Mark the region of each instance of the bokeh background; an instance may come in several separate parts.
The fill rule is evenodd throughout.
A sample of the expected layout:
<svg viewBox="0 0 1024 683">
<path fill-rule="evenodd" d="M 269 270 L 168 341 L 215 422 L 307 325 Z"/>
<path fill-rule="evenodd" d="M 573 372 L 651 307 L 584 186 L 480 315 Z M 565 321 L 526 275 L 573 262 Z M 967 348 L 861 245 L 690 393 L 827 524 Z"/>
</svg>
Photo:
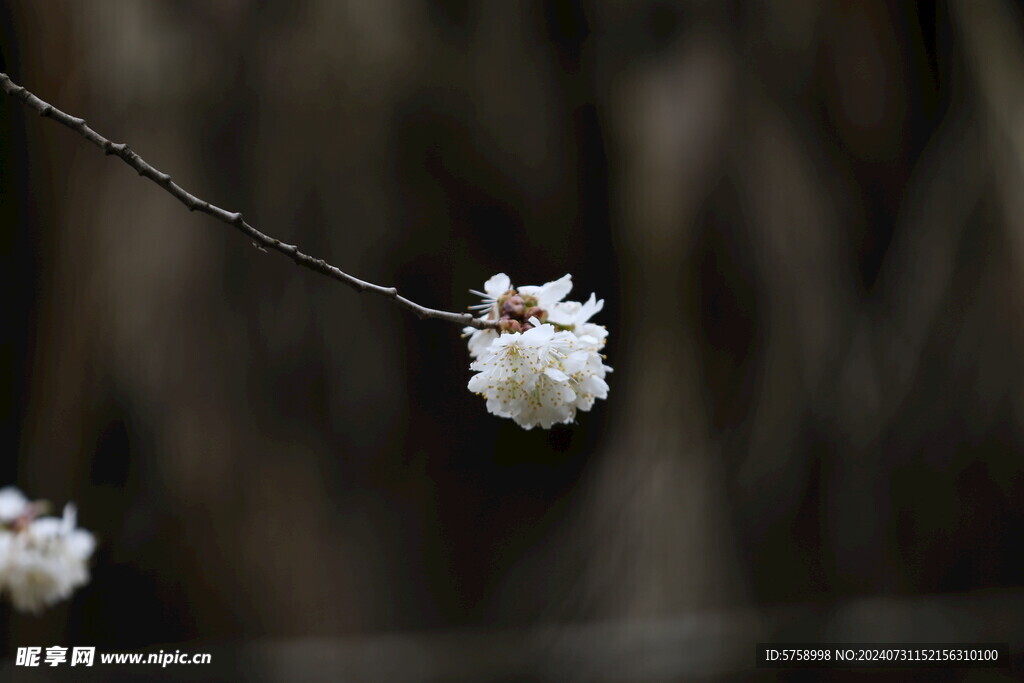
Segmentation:
<svg viewBox="0 0 1024 683">
<path fill-rule="evenodd" d="M 754 671 L 756 641 L 1007 641 L 1019 658 L 1024 640 L 1024 328 L 1024 17 L 1014 3 L 992 0 L 928 3 L 561 0 L 474 3 L 467 0 L 21 2 L 0 6 L 2 68 L 18 83 L 140 154 L 192 192 L 344 269 L 436 308 L 462 310 L 487 277 L 502 270 L 526 285 L 573 273 L 578 299 L 593 291 L 606 300 L 611 396 L 570 426 L 524 432 L 466 392 L 468 357 L 456 326 L 428 321 L 252 248 L 242 235 L 182 205 L 76 135 L 7 98 L 0 102 L 0 483 L 16 483 L 32 497 L 78 502 L 81 523 L 101 538 L 90 586 L 40 618 L 5 612 L 0 629 L 9 674 L 17 645 L 95 645 L 99 651 L 213 651 L 214 665 L 163 672 L 168 678 L 278 680 L 343 677 L 353 680 L 841 680 L 839 674 Z M 933 680 L 1013 680 L 1006 671 L 934 671 Z M 137 677 L 142 669 L 93 670 L 96 678 Z"/>
</svg>

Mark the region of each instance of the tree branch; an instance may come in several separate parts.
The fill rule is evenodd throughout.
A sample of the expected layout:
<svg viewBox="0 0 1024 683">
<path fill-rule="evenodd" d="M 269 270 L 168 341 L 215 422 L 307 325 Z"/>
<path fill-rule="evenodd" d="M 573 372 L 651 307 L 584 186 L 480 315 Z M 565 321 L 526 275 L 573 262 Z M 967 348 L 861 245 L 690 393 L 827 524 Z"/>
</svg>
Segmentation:
<svg viewBox="0 0 1024 683">
<path fill-rule="evenodd" d="M 191 211 L 199 211 L 235 228 L 249 237 L 257 248 L 276 251 L 288 257 L 298 265 L 322 274 L 348 285 L 360 293 L 368 291 L 385 297 L 423 319 L 434 318 L 481 329 L 496 327 L 497 321 L 479 320 L 469 313 L 454 313 L 424 307 L 400 295 L 395 287 L 384 287 L 357 278 L 322 260 L 304 253 L 295 245 L 285 243 L 261 232 L 245 221 L 241 213 L 229 212 L 195 196 L 171 180 L 171 176 L 156 169 L 123 143 L 114 143 L 91 129 L 84 120 L 65 113 L 39 98 L 22 86 L 15 84 L 6 73 L 0 72 L 0 86 L 9 95 L 20 100 L 42 116 L 50 118 L 74 131 L 103 150 L 105 154 L 118 156 L 141 175 L 151 180 L 181 202 Z"/>
</svg>

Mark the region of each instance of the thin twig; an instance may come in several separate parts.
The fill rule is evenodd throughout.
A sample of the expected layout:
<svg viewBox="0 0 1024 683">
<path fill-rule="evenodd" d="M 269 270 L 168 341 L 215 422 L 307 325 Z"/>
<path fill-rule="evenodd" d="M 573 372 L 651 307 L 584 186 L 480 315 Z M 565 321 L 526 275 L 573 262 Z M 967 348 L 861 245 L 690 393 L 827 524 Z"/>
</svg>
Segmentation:
<svg viewBox="0 0 1024 683">
<path fill-rule="evenodd" d="M 255 246 L 264 250 L 274 250 L 292 259 L 296 264 L 327 276 L 348 285 L 360 293 L 367 291 L 384 296 L 422 319 L 433 318 L 482 329 L 496 327 L 496 322 L 480 320 L 469 313 L 454 313 L 424 307 L 400 295 L 395 287 L 384 287 L 357 278 L 322 260 L 304 253 L 295 245 L 285 243 L 261 232 L 245 221 L 241 213 L 229 212 L 193 195 L 171 180 L 171 176 L 156 169 L 123 143 L 114 143 L 91 129 L 84 120 L 65 113 L 39 98 L 25 88 L 14 83 L 6 73 L 0 72 L 0 86 L 7 94 L 19 99 L 42 116 L 50 118 L 73 130 L 103 150 L 105 154 L 118 156 L 141 175 L 151 180 L 185 205 L 189 210 L 205 213 L 237 229 L 249 237 Z"/>
</svg>

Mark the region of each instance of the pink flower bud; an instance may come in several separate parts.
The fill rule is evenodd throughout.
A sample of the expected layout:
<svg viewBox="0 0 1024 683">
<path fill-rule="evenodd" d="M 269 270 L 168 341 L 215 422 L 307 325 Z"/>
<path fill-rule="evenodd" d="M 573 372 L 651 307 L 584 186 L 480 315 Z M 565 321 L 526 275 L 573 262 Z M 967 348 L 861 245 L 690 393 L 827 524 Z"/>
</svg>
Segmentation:
<svg viewBox="0 0 1024 683">
<path fill-rule="evenodd" d="M 503 316 L 516 317 L 520 317 L 525 309 L 523 299 L 517 294 L 507 298 L 501 305 L 501 312 Z"/>
</svg>

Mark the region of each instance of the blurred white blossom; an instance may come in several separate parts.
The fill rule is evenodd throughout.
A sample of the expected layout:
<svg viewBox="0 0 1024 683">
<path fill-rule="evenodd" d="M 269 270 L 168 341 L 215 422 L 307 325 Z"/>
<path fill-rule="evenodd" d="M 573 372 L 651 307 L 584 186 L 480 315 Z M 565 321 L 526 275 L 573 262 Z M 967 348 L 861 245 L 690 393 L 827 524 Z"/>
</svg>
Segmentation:
<svg viewBox="0 0 1024 683">
<path fill-rule="evenodd" d="M 510 418 L 527 430 L 536 427 L 549 428 L 555 424 L 573 422 L 577 410 L 589 411 L 596 399 L 607 398 L 608 387 L 604 377 L 612 369 L 605 365 L 600 352 L 607 336 L 606 328 L 589 322 L 591 317 L 601 310 L 604 302 L 592 294 L 586 303 L 562 300 L 572 289 L 571 274 L 539 286 L 512 287 L 509 277 L 502 272 L 485 282 L 484 292 L 473 292 L 483 298 L 483 303 L 473 307 L 483 311 L 482 320 L 498 320 L 499 329 L 478 330 L 467 327 L 469 353 L 475 359 L 469 368 L 477 373 L 469 380 L 468 389 L 486 398 L 488 411 L 498 416 Z"/>
<path fill-rule="evenodd" d="M 20 490 L 11 486 L 0 489 L 0 523 L 5 525 L 12 522 L 27 513 L 31 507 L 31 503 L 23 494 Z"/>
<path fill-rule="evenodd" d="M 70 597 L 74 590 L 89 582 L 88 561 L 95 549 L 95 539 L 90 532 L 77 528 L 75 507 L 70 504 L 65 506 L 62 517 L 40 517 L 34 516 L 45 506 L 27 500 L 16 488 L 8 487 L 0 491 L 0 592 L 9 598 L 16 609 L 27 612 L 38 613 L 48 606 Z"/>
</svg>

